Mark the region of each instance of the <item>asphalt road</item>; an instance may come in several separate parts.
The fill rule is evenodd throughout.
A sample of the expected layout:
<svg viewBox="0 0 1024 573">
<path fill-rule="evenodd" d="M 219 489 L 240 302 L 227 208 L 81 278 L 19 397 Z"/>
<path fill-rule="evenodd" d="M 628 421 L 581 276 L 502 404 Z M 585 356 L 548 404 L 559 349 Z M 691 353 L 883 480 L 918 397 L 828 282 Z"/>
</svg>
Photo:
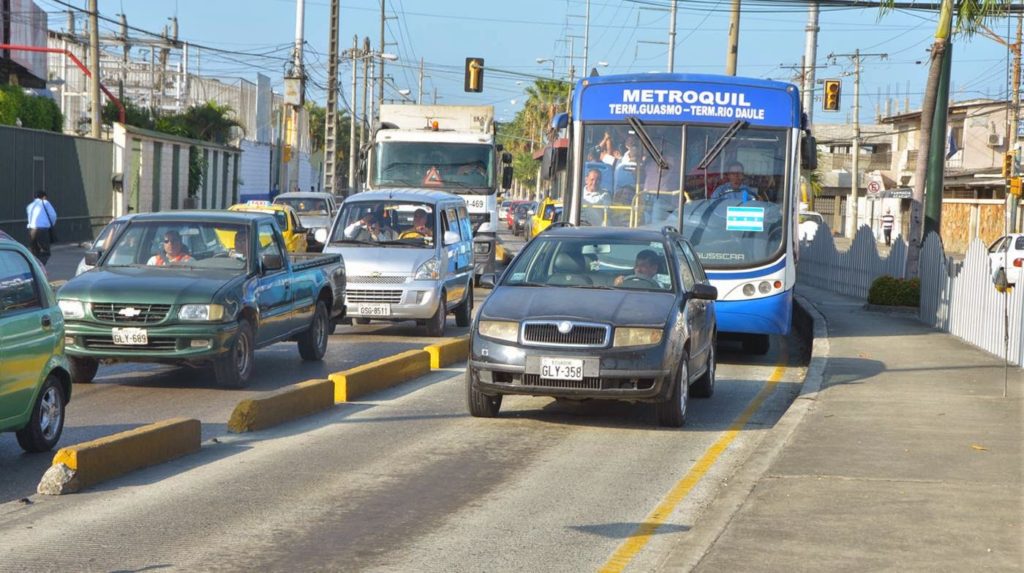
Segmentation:
<svg viewBox="0 0 1024 573">
<path fill-rule="evenodd" d="M 506 397 L 499 419 L 475 419 L 466 414 L 464 376 L 460 369 L 445 370 L 353 403 L 268 431 L 247 435 L 225 435 L 224 423 L 237 400 L 430 341 L 419 337 L 410 326 L 378 326 L 338 329 L 324 365 L 302 363 L 293 344 L 281 344 L 258 353 L 258 375 L 252 387 L 243 391 L 220 390 L 195 371 L 155 368 L 103 367 L 96 384 L 77 387 L 64 444 L 158 419 L 184 414 L 204 421 L 204 445 L 201 453 L 134 473 L 76 495 L 16 500 L 31 492 L 51 457 L 18 454 L 12 439 L 0 442 L 0 475 L 4 475 L 0 512 L 0 570 L 205 570 L 546 571 L 591 570 L 613 562 L 633 571 L 648 571 L 659 565 L 794 399 L 804 376 L 798 339 L 774 339 L 768 356 L 752 358 L 722 344 L 716 394 L 711 400 L 692 400 L 687 427 L 679 430 L 659 429 L 651 405 L 595 402 L 563 403 L 546 398 Z M 745 425 L 736 426 L 745 413 L 753 413 Z"/>
</svg>

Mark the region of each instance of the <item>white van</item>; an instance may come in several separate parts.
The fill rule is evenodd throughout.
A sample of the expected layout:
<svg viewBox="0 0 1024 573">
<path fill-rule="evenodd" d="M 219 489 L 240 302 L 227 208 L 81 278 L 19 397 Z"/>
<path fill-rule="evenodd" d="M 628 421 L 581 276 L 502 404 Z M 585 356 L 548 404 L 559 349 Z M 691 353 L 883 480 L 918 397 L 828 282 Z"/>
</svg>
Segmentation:
<svg viewBox="0 0 1024 573">
<path fill-rule="evenodd" d="M 346 302 L 347 314 L 355 324 L 364 324 L 372 320 L 402 321 L 413 320 L 425 328 L 428 336 L 444 336 L 447 315 L 454 312 L 458 326 L 470 326 L 473 307 L 473 241 L 471 225 L 464 198 L 447 192 L 413 189 L 397 189 L 359 193 L 344 200 L 330 230 L 317 239 L 326 242 L 324 253 L 341 253 L 347 272 Z"/>
</svg>

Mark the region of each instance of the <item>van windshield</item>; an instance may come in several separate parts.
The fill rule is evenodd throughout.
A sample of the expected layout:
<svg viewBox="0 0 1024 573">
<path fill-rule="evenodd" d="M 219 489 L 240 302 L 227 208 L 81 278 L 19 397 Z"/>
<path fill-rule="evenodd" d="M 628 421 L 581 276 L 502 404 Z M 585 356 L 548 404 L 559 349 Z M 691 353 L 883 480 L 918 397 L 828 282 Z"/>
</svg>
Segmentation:
<svg viewBox="0 0 1024 573">
<path fill-rule="evenodd" d="M 371 201 L 345 202 L 335 223 L 330 242 L 350 244 L 358 246 L 374 246 L 384 244 L 411 247 L 430 247 L 435 244 L 436 236 L 435 213 L 432 205 L 418 202 Z"/>
</svg>

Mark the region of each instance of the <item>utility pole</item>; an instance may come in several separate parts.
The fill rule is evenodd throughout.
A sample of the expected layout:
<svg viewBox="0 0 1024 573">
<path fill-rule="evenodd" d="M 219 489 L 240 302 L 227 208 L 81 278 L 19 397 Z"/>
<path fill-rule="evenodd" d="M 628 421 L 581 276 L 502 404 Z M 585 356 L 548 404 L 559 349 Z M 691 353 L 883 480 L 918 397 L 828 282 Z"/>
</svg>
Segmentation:
<svg viewBox="0 0 1024 573">
<path fill-rule="evenodd" d="M 385 29 L 386 20 L 385 7 L 386 0 L 380 0 L 380 44 L 379 53 L 383 54 L 386 48 Z M 378 112 L 379 114 L 380 105 L 384 103 L 385 79 L 384 61 L 381 57 L 379 62 L 374 63 L 379 66 L 379 75 L 378 94 L 377 98 L 378 102 Z"/>
<path fill-rule="evenodd" d="M 99 139 L 101 136 L 101 111 L 100 86 L 99 39 L 97 0 L 89 0 L 90 38 L 89 63 L 91 73 L 90 84 L 91 120 L 91 137 Z"/>
<path fill-rule="evenodd" d="M 125 97 L 124 92 L 124 86 L 127 80 L 129 61 L 129 51 L 130 47 L 128 43 L 128 31 L 126 15 L 122 13 L 120 17 L 121 40 L 123 41 L 122 65 L 119 76 L 119 91 L 118 96 L 123 102 Z"/>
<path fill-rule="evenodd" d="M 304 95 L 304 83 L 305 77 L 303 61 L 304 33 L 304 6 L 305 0 L 296 0 L 296 16 L 295 39 L 293 69 L 290 77 L 285 79 L 291 81 L 296 92 L 289 103 L 291 108 L 289 114 L 290 128 L 286 128 L 287 140 L 287 146 L 290 150 L 288 164 L 292 159 L 296 159 L 296 169 L 288 169 L 288 186 L 285 191 L 291 191 L 297 188 L 299 178 L 298 159 L 300 137 L 299 132 L 300 116 Z"/>
<path fill-rule="evenodd" d="M 738 49 L 739 30 L 741 7 L 741 0 L 733 0 L 732 4 L 730 24 L 726 65 L 726 75 L 735 76 L 736 74 Z"/>
<path fill-rule="evenodd" d="M 419 70 L 419 74 L 417 102 L 418 105 L 422 104 L 423 91 L 424 77 L 424 59 L 421 57 L 420 65 Z"/>
<path fill-rule="evenodd" d="M 668 42 L 668 73 L 674 73 L 674 60 L 676 44 L 676 21 L 678 0 L 672 0 L 670 11 L 669 37 Z"/>
<path fill-rule="evenodd" d="M 854 65 L 854 81 L 853 114 L 854 133 L 851 148 L 851 192 L 847 207 L 847 217 L 845 233 L 848 238 L 853 239 L 857 230 L 858 216 L 859 179 L 859 151 L 861 135 L 859 118 L 860 108 L 859 98 L 860 94 L 860 79 L 862 58 L 871 57 L 888 58 L 886 53 L 862 54 L 858 49 L 852 54 L 830 54 L 828 59 L 833 60 L 840 57 L 847 57 L 851 59 Z"/>
<path fill-rule="evenodd" d="M 358 48 L 358 35 L 354 35 L 352 51 L 350 55 L 352 63 L 351 107 L 352 111 L 350 125 L 348 191 L 349 196 L 355 192 L 358 168 L 357 163 L 356 120 L 356 103 L 358 84 L 357 64 L 359 56 L 367 57 L 367 54 L 360 54 Z"/>
<path fill-rule="evenodd" d="M 802 96 L 802 102 L 803 112 L 807 114 L 808 129 L 813 122 L 815 78 L 816 60 L 817 38 L 820 29 L 818 24 L 819 18 L 819 7 L 818 2 L 811 2 L 808 11 L 808 22 L 806 27 L 804 64 L 805 68 L 803 75 Z"/>
<path fill-rule="evenodd" d="M 1021 71 L 1022 26 L 1024 22 L 1024 15 L 1018 14 L 1016 33 L 1016 40 L 1013 45 L 1014 61 L 1012 80 L 1011 122 L 1009 151 L 1016 155 L 1019 138 L 1018 134 L 1020 118 L 1020 95 Z M 1007 220 L 1008 224 L 1007 233 L 1017 232 L 1017 197 L 1006 192 L 1006 208 L 1008 212 Z"/>
<path fill-rule="evenodd" d="M 584 41 L 583 62 L 583 76 L 586 77 L 590 74 L 588 55 L 589 55 L 589 39 L 590 17 L 590 0 L 586 0 L 585 19 Z"/>
<path fill-rule="evenodd" d="M 338 74 L 339 9 L 339 0 L 331 0 L 330 11 L 328 66 L 328 78 L 326 105 L 324 139 L 324 152 L 322 190 L 327 193 L 335 193 L 335 181 L 337 173 L 337 108 Z M 353 98 L 355 94 L 355 62 L 353 58 Z M 352 173 L 349 177 L 349 189 L 352 189 Z M 353 52 L 357 47 L 357 39 L 354 39 Z M 354 112 L 354 101 L 352 107 Z"/>
<path fill-rule="evenodd" d="M 363 89 L 362 106 L 360 126 L 360 150 L 366 145 L 366 132 L 368 127 L 369 117 L 367 114 L 368 92 L 368 82 L 370 74 L 370 67 L 369 56 L 363 57 Z M 363 54 L 369 54 L 371 47 L 370 39 L 364 36 L 363 49 Z"/>
</svg>

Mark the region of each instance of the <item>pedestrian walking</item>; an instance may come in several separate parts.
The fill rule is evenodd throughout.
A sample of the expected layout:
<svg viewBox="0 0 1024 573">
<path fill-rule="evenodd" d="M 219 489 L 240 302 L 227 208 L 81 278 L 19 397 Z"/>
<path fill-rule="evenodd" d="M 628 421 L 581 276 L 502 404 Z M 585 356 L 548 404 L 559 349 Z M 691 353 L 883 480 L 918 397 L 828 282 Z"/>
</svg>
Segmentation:
<svg viewBox="0 0 1024 573">
<path fill-rule="evenodd" d="M 36 192 L 35 199 L 26 208 L 30 242 L 29 246 L 31 251 L 44 266 L 50 257 L 50 246 L 54 239 L 54 226 L 57 219 L 57 213 L 49 201 L 45 192 Z"/>
<path fill-rule="evenodd" d="M 882 216 L 881 221 L 884 238 L 886 246 L 890 246 L 891 242 L 892 231 L 894 226 L 895 218 L 891 213 L 891 209 L 887 209 L 885 214 Z"/>
</svg>

